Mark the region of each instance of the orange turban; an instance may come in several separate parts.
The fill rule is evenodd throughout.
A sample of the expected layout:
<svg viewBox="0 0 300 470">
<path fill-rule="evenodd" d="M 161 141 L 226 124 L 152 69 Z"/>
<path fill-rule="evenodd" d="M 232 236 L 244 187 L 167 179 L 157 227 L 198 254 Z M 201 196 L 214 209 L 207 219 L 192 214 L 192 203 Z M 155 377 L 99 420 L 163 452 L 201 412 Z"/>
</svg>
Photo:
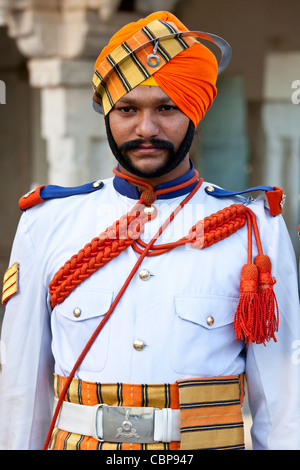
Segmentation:
<svg viewBox="0 0 300 470">
<path fill-rule="evenodd" d="M 102 106 L 105 116 L 111 110 L 114 105 L 121 97 L 150 76 L 154 78 L 157 84 L 184 113 L 191 119 L 196 127 L 212 104 L 217 94 L 216 83 L 218 72 L 218 65 L 215 55 L 207 48 L 198 42 L 194 35 L 185 34 L 179 37 L 176 33 L 189 31 L 175 16 L 170 13 L 162 11 L 150 15 L 143 19 L 125 26 L 112 37 L 109 43 L 101 52 L 95 64 L 95 71 L 93 79 L 94 91 L 94 101 Z M 148 56 L 154 53 L 154 45 L 158 40 L 156 53 L 159 58 L 159 64 L 151 66 L 147 60 Z"/>
</svg>

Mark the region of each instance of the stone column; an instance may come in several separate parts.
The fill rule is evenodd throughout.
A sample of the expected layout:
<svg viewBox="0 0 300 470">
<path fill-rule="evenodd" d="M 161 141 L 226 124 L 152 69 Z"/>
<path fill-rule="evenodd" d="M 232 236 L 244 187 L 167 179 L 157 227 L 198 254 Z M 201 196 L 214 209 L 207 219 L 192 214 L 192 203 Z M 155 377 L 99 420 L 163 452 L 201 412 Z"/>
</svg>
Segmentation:
<svg viewBox="0 0 300 470">
<path fill-rule="evenodd" d="M 137 18 L 137 14 L 116 12 L 121 0 L 9 0 L 0 0 L 0 12 L 8 27 L 8 34 L 16 41 L 18 48 L 28 59 L 29 78 L 31 86 L 40 90 L 41 128 L 42 137 L 46 140 L 46 156 L 48 168 L 47 181 L 35 181 L 31 183 L 48 183 L 66 186 L 73 186 L 112 175 L 111 170 L 115 162 L 107 143 L 103 117 L 95 112 L 92 107 L 92 81 L 94 61 L 113 33 L 124 24 Z"/>
<path fill-rule="evenodd" d="M 286 222 L 297 254 L 299 254 L 298 226 L 300 222 L 300 137 L 299 131 L 300 113 L 300 91 L 300 77 L 299 70 L 300 52 L 274 53 L 267 56 L 265 66 L 264 95 L 264 102 L 262 112 L 263 124 L 266 142 L 264 174 L 264 183 L 283 187 L 286 195 L 286 200 L 283 214 Z"/>
<path fill-rule="evenodd" d="M 58 58 L 48 59 L 31 59 L 28 63 L 30 74 L 30 84 L 41 89 L 41 132 L 47 143 L 48 183 L 66 186 L 73 186 L 112 175 L 111 170 L 115 162 L 107 144 L 103 116 L 95 112 L 92 107 L 92 94 L 91 79 L 93 72 L 93 61 L 85 60 L 66 60 Z"/>
<path fill-rule="evenodd" d="M 115 162 L 107 144 L 103 117 L 92 110 L 92 81 L 94 61 L 113 33 L 128 22 L 135 21 L 142 15 L 147 14 L 156 9 L 172 8 L 177 0 L 138 0 L 135 4 L 136 11 L 124 11 L 119 0 L 0 0 L 0 22 L 6 22 L 9 35 L 14 38 L 20 51 L 28 60 L 29 77 L 31 86 L 40 89 L 41 103 L 41 133 L 46 142 L 48 170 L 48 182 L 42 181 L 37 183 L 52 183 L 68 186 L 78 185 L 94 179 L 104 178 L 111 175 L 111 170 Z"/>
<path fill-rule="evenodd" d="M 221 77 L 218 83 L 218 97 L 199 126 L 199 139 L 200 143 L 199 148 L 199 168 L 202 175 L 206 180 L 230 190 L 237 191 L 245 189 L 248 185 L 249 170 L 249 148 L 248 139 L 246 133 L 246 103 L 244 91 L 244 85 L 242 77 L 236 76 L 229 77 Z"/>
</svg>

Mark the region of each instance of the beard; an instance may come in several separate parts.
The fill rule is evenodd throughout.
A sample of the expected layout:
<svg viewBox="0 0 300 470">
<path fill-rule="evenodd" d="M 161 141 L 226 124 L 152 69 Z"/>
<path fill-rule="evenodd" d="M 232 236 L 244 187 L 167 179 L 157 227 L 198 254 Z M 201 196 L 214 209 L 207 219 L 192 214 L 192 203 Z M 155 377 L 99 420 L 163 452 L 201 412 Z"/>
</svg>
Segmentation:
<svg viewBox="0 0 300 470">
<path fill-rule="evenodd" d="M 177 167 L 185 157 L 189 151 L 194 137 L 195 129 L 193 122 L 190 120 L 187 132 L 182 142 L 177 151 L 176 151 L 172 142 L 155 138 L 147 140 L 147 144 L 151 144 L 155 148 L 167 150 L 167 154 L 166 159 L 162 162 L 160 166 L 153 170 L 142 170 L 134 165 L 128 153 L 133 150 L 146 143 L 146 141 L 141 139 L 126 142 L 119 146 L 118 147 L 112 135 L 109 123 L 109 115 L 105 116 L 106 133 L 107 131 L 108 142 L 112 152 L 119 163 L 128 171 L 136 176 L 147 179 L 148 178 L 154 178 L 159 177 L 168 173 Z"/>
<path fill-rule="evenodd" d="M 125 168 L 132 173 L 138 176 L 146 178 L 151 178 L 158 177 L 168 172 L 174 159 L 175 155 L 175 147 L 171 142 L 153 138 L 146 141 L 138 139 L 131 141 L 126 142 L 117 148 L 120 155 L 119 159 L 119 163 Z M 157 168 L 151 170 L 149 169 L 142 169 L 138 168 L 132 161 L 129 155 L 130 151 L 138 148 L 146 143 L 149 144 L 153 147 L 157 149 L 166 150 L 166 157 Z"/>
</svg>

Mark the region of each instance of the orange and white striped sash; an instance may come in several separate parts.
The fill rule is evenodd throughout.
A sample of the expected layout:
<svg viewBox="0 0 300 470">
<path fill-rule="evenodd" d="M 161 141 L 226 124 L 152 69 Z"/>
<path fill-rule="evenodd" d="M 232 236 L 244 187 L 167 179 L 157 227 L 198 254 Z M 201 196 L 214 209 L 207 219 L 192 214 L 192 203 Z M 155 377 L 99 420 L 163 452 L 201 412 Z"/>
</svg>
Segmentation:
<svg viewBox="0 0 300 470">
<path fill-rule="evenodd" d="M 64 400 L 72 403 L 91 406 L 102 403 L 112 406 L 143 406 L 147 407 L 180 409 L 181 423 L 181 442 L 145 444 L 100 442 L 90 436 L 85 436 L 54 428 L 50 445 L 50 450 L 175 450 L 212 449 L 216 450 L 231 449 L 244 449 L 244 436 L 241 409 L 244 394 L 243 375 L 235 376 L 185 380 L 172 384 L 156 384 L 144 385 L 115 383 L 109 384 L 86 382 L 76 378 L 73 379 Z M 55 375 L 54 387 L 56 399 L 59 397 L 67 378 Z"/>
<path fill-rule="evenodd" d="M 237 376 L 218 377 L 201 379 L 191 379 L 178 382 L 179 392 L 181 424 L 181 449 L 223 450 L 244 449 L 244 428 L 241 410 L 241 406 L 244 394 L 243 375 Z"/>
</svg>

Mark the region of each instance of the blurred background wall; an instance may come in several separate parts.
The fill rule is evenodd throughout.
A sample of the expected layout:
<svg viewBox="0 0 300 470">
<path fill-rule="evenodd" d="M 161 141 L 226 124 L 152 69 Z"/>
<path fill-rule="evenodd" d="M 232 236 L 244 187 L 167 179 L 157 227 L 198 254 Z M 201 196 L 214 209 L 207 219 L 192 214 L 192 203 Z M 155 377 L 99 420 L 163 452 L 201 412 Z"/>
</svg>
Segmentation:
<svg viewBox="0 0 300 470">
<path fill-rule="evenodd" d="M 54 184 L 72 186 L 110 176 L 114 161 L 106 142 L 103 118 L 94 112 L 91 105 L 93 65 L 100 51 L 115 31 L 125 24 L 155 11 L 164 9 L 173 12 L 191 29 L 211 32 L 221 36 L 229 42 L 233 52 L 231 64 L 218 80 L 218 98 L 199 127 L 192 151 L 194 163 L 206 180 L 233 190 L 260 184 L 283 187 L 286 197 L 284 215 L 298 258 L 299 248 L 297 229 L 300 219 L 299 209 L 300 111 L 300 36 L 299 31 L 300 1 L 294 0 L 191 0 L 0 0 L 0 186 L 1 194 L 0 217 L 0 277 L 7 267 L 12 241 L 20 215 L 18 200 L 22 194 L 39 184 Z"/>
</svg>

